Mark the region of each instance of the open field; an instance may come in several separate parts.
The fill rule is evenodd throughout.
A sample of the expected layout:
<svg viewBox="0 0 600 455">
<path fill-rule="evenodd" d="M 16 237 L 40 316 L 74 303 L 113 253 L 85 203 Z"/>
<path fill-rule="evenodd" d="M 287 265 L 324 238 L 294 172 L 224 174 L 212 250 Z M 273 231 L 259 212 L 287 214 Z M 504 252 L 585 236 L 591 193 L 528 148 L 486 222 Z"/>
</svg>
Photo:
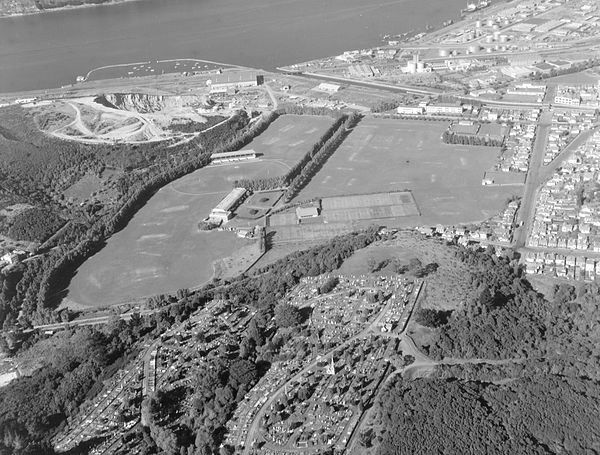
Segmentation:
<svg viewBox="0 0 600 455">
<path fill-rule="evenodd" d="M 274 159 L 268 153 L 269 145 L 254 145 L 255 151 L 266 153 L 258 160 L 223 165 L 207 166 L 161 188 L 133 218 L 125 228 L 111 237 L 103 249 L 85 262 L 78 270 L 67 289 L 65 302 L 90 306 L 119 303 L 199 285 L 213 277 L 213 261 L 231 256 L 234 252 L 248 244 L 248 240 L 238 238 L 232 232 L 200 232 L 197 227 L 198 222 L 209 214 L 210 210 L 231 190 L 235 181 L 241 178 L 256 178 L 283 175 L 288 169 L 287 163 L 293 164 L 293 154 L 285 152 L 306 150 L 329 125 L 329 119 L 322 117 L 307 117 L 285 116 L 274 123 L 275 132 L 267 131 L 254 141 L 261 144 L 272 144 Z M 255 221 L 238 222 L 234 219 L 231 223 L 254 225 Z M 265 205 L 268 201 L 259 198 L 254 202 Z M 296 130 L 289 140 L 286 132 Z M 227 264 L 227 268 L 233 268 L 235 264 Z"/>
<path fill-rule="evenodd" d="M 352 193 L 381 192 L 406 189 L 410 190 L 422 215 L 396 218 L 394 224 L 400 226 L 442 223 L 446 224 L 477 221 L 489 218 L 501 210 L 508 197 L 522 190 L 518 187 L 485 187 L 480 184 L 485 171 L 493 167 L 499 150 L 495 148 L 443 144 L 439 138 L 448 125 L 444 122 L 428 122 L 405 120 L 366 118 L 355 129 L 307 186 L 297 195 L 298 200 Z"/>
<path fill-rule="evenodd" d="M 333 123 L 333 119 L 325 116 L 291 115 L 283 115 L 276 119 L 267 130 L 257 137 L 244 148 L 255 150 L 260 158 L 274 160 L 282 163 L 289 168 L 298 162 L 302 158 Z"/>
<path fill-rule="evenodd" d="M 124 229 L 111 237 L 103 249 L 85 262 L 78 270 L 70 285 L 66 296 L 69 301 L 89 306 L 117 303 L 155 294 L 175 291 L 180 288 L 196 286 L 210 279 L 213 273 L 212 261 L 232 255 L 238 249 L 248 244 L 247 240 L 237 238 L 232 232 L 200 232 L 196 226 L 231 189 L 233 180 L 242 176 L 262 175 L 264 162 L 248 162 L 226 166 L 212 166 L 201 169 L 162 188 L 134 217 Z M 270 165 L 266 168 L 271 171 L 282 170 L 281 165 Z"/>
</svg>

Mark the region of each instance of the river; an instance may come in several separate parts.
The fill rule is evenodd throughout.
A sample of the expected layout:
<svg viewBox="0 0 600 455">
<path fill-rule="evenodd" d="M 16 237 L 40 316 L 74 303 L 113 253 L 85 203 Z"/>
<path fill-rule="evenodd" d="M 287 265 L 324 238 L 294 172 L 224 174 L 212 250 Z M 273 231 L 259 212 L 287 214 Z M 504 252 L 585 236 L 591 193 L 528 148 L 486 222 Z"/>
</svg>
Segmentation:
<svg viewBox="0 0 600 455">
<path fill-rule="evenodd" d="M 465 0 L 399 0 L 372 2 L 356 0 L 141 0 L 117 4 L 57 11 L 34 15 L 0 19 L 0 93 L 57 87 L 74 82 L 76 76 L 103 65 L 176 58 L 195 58 L 266 69 L 336 54 L 346 50 L 376 46 L 384 35 L 424 29 L 426 25 L 439 26 L 443 20 L 457 17 Z"/>
</svg>

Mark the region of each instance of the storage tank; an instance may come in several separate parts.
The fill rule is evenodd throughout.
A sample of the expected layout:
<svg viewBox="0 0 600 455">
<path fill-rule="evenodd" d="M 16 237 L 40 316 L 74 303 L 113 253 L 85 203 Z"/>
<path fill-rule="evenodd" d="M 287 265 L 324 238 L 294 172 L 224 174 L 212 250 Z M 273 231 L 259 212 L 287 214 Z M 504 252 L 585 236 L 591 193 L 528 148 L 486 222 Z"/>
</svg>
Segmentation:
<svg viewBox="0 0 600 455">
<path fill-rule="evenodd" d="M 494 31 L 493 36 L 494 41 L 498 41 L 500 38 L 500 32 L 498 31 Z"/>
<path fill-rule="evenodd" d="M 492 50 L 494 50 L 490 47 L 486 49 L 487 54 L 488 53 L 492 53 Z"/>
<path fill-rule="evenodd" d="M 498 24 L 494 24 L 493 26 L 493 30 L 499 30 L 499 28 L 500 28 Z"/>
<path fill-rule="evenodd" d="M 479 51 L 480 50 L 480 46 L 478 45 L 471 45 L 468 47 L 468 51 L 471 53 L 475 53 Z"/>
<path fill-rule="evenodd" d="M 455 56 L 459 54 L 458 53 L 457 50 L 453 50 L 451 54 L 453 55 L 451 56 Z"/>
<path fill-rule="evenodd" d="M 442 57 L 447 57 L 449 55 L 449 51 L 445 49 L 440 49 L 438 52 L 439 56 Z"/>
<path fill-rule="evenodd" d="M 493 19 L 488 19 L 487 22 L 487 26 L 491 27 L 495 24 L 494 23 Z"/>
<path fill-rule="evenodd" d="M 425 69 L 425 65 L 424 62 L 420 61 L 417 64 L 416 68 L 416 72 L 419 73 L 423 73 Z"/>
</svg>

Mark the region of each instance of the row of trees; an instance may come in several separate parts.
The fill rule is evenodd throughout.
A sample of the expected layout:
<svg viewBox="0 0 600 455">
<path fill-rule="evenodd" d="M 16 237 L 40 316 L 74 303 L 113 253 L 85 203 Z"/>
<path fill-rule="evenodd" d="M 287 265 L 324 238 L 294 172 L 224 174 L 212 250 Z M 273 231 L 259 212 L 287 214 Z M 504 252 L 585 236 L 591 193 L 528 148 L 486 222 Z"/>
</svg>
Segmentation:
<svg viewBox="0 0 600 455">
<path fill-rule="evenodd" d="M 334 117 L 335 121 L 323 134 L 307 153 L 283 176 L 255 178 L 242 178 L 233 182 L 234 187 L 243 187 L 255 191 L 278 189 L 286 187 L 301 173 L 303 169 L 313 158 L 323 146 L 341 126 L 346 117 L 337 111 L 331 111 L 327 109 L 320 114 L 315 114 L 314 108 L 299 107 L 295 107 L 291 105 L 287 105 L 277 111 L 277 115 L 326 115 Z"/>
<path fill-rule="evenodd" d="M 331 134 L 328 137 L 316 144 L 312 151 L 304 157 L 305 158 L 288 173 L 288 187 L 283 198 L 286 203 L 292 200 L 304 186 L 306 186 L 313 176 L 317 173 L 327 160 L 341 144 L 350 131 L 361 119 L 360 114 L 353 113 L 343 117 L 334 123 L 335 130 L 330 129 Z"/>
<path fill-rule="evenodd" d="M 489 136 L 471 135 L 463 135 L 455 133 L 447 129 L 442 135 L 442 141 L 447 144 L 455 144 L 476 146 L 480 146 L 501 147 L 504 142 L 504 138 L 493 138 Z"/>
</svg>

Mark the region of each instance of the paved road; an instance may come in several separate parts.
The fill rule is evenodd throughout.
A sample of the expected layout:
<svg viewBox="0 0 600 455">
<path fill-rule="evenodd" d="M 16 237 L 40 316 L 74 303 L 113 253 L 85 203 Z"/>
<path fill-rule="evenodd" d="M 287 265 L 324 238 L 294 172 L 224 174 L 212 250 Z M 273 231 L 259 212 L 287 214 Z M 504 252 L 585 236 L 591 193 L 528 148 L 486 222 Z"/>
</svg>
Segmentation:
<svg viewBox="0 0 600 455">
<path fill-rule="evenodd" d="M 558 156 L 547 165 L 543 166 L 540 171 L 539 178 L 540 184 L 546 181 L 554 175 L 556 169 L 560 167 L 571 153 L 585 143 L 595 132 L 599 131 L 600 128 L 597 126 L 581 133 L 569 144 L 560 152 Z"/>
<path fill-rule="evenodd" d="M 334 81 L 340 83 L 378 89 L 383 89 L 389 91 L 400 93 L 414 93 L 428 95 L 440 95 L 442 91 L 429 89 L 422 89 L 409 86 L 395 85 L 377 82 L 370 82 L 351 79 L 341 77 L 331 76 L 307 72 L 295 74 L 307 78 L 329 81 Z M 285 70 L 280 70 L 285 72 Z"/>
<path fill-rule="evenodd" d="M 542 165 L 549 131 L 551 123 L 552 115 L 551 111 L 543 111 L 541 115 L 536 134 L 536 138 L 530 158 L 529 167 L 520 208 L 517 217 L 517 224 L 519 227 L 515 230 L 514 239 L 515 246 L 518 248 L 525 246 L 527 235 L 531 227 L 533 219 L 533 213 L 537 191 L 540 182 L 539 175 Z"/>
</svg>

